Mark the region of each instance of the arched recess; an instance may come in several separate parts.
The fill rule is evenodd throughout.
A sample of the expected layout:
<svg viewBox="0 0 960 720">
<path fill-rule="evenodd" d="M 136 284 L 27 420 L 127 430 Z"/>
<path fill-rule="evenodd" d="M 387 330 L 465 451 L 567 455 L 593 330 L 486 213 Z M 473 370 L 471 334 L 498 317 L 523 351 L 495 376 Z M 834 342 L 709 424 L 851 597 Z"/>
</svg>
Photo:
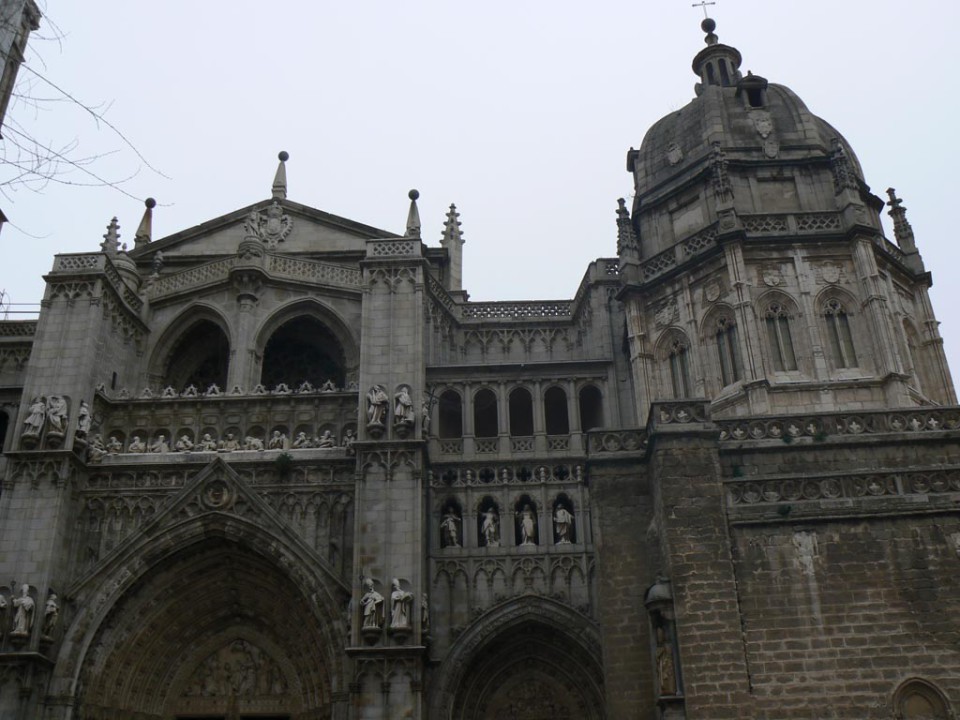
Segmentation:
<svg viewBox="0 0 960 720">
<path fill-rule="evenodd" d="M 473 395 L 474 429 L 475 437 L 482 438 L 496 437 L 498 433 L 498 404 L 496 395 L 490 388 L 482 388 Z"/>
<path fill-rule="evenodd" d="M 947 701 L 941 691 L 931 683 L 923 679 L 915 678 L 903 682 L 894 693 L 894 708 L 896 720 L 953 720 L 955 716 L 950 709 Z"/>
<path fill-rule="evenodd" d="M 788 295 L 780 291 L 771 291 L 762 295 L 754 304 L 758 317 L 758 322 L 764 339 L 762 343 L 768 373 L 801 371 L 808 367 L 809 350 L 801 335 L 799 322 L 800 314 L 797 303 Z"/>
<path fill-rule="evenodd" d="M 347 324 L 334 310 L 315 298 L 293 302 L 281 308 L 265 320 L 256 333 L 255 353 L 260 362 L 249 382 L 251 387 L 259 382 L 270 389 L 283 381 L 292 389 L 306 380 L 317 388 L 330 379 L 338 387 L 346 387 L 349 382 L 356 381 L 359 364 L 359 341 Z"/>
<path fill-rule="evenodd" d="M 334 695 L 346 686 L 341 659 L 344 629 L 341 615 L 349 590 L 331 576 L 328 568 L 282 530 L 265 523 L 220 512 L 207 512 L 179 521 L 157 533 L 146 533 L 117 554 L 102 568 L 71 589 L 78 612 L 67 629 L 51 686 L 59 695 L 73 696 L 85 720 L 104 720 L 117 717 L 166 718 L 181 715 L 225 715 L 232 695 L 225 684 L 246 683 L 244 693 L 236 692 L 239 711 L 266 712 L 293 718 L 329 718 Z M 206 679 L 205 671 L 227 655 L 264 670 L 246 668 Z"/>
<path fill-rule="evenodd" d="M 567 396 L 563 388 L 556 386 L 551 386 L 544 392 L 544 413 L 547 435 L 568 435 L 570 431 Z"/>
<path fill-rule="evenodd" d="M 600 657 L 599 632 L 584 617 L 565 605 L 543 597 L 527 597 L 508 601 L 492 609 L 460 635 L 445 659 L 431 692 L 429 717 L 439 720 L 481 720 L 487 718 L 510 717 L 519 720 L 601 720 L 605 717 L 602 668 Z"/>
<path fill-rule="evenodd" d="M 705 379 L 708 385 L 708 397 L 717 394 L 724 389 L 742 380 L 744 376 L 742 349 L 740 345 L 740 333 L 733 308 L 724 304 L 716 304 L 704 315 L 700 328 L 700 341 L 704 351 L 703 363 Z"/>
<path fill-rule="evenodd" d="M 657 341 L 655 353 L 660 373 L 659 391 L 657 399 L 681 399 L 695 396 L 694 383 L 695 375 L 691 343 L 685 333 L 676 328 L 670 328 L 663 333 Z"/>
<path fill-rule="evenodd" d="M 874 354 L 871 347 L 869 329 L 865 324 L 865 317 L 859 312 L 860 304 L 849 292 L 837 287 L 827 287 L 817 297 L 814 305 L 818 319 L 818 326 L 822 335 L 821 342 L 832 369 L 845 369 L 862 367 L 869 363 Z"/>
<path fill-rule="evenodd" d="M 441 439 L 460 438 L 463 434 L 463 405 L 461 395 L 456 390 L 448 389 L 440 393 L 438 405 L 438 434 Z"/>
<path fill-rule="evenodd" d="M 215 308 L 205 305 L 194 305 L 187 308 L 169 323 L 161 334 L 152 354 L 149 370 L 151 384 L 164 388 L 169 386 L 180 392 L 191 384 L 202 392 L 215 383 L 222 389 L 226 388 L 232 341 L 228 322 Z"/>
<path fill-rule="evenodd" d="M 580 388 L 578 397 L 579 405 L 580 427 L 584 431 L 605 427 L 602 392 L 595 385 L 589 384 Z"/>
</svg>

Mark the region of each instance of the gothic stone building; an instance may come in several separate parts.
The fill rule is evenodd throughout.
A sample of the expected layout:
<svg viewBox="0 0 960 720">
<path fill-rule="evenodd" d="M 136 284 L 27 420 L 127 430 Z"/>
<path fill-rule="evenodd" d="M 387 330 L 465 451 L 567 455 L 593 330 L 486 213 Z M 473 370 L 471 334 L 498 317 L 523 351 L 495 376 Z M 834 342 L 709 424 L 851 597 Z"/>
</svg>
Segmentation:
<svg viewBox="0 0 960 720">
<path fill-rule="evenodd" d="M 414 192 L 404 233 L 387 232 L 288 200 L 284 153 L 269 199 L 159 240 L 151 236 L 151 200 L 129 251 L 121 248 L 112 222 L 99 251 L 55 257 L 38 321 L 0 323 L 4 447 L 0 534 L 0 717 L 47 719 L 286 718 L 290 720 L 612 720 L 668 718 L 953 718 L 960 709 L 960 415 L 928 294 L 930 282 L 900 201 L 889 191 L 896 241 L 882 235 L 883 201 L 870 191 L 851 146 L 788 88 L 740 71 L 740 53 L 719 41 L 706 20 L 707 46 L 695 57 L 696 98 L 655 124 L 626 160 L 637 192 L 617 210 L 617 254 L 591 263 L 571 300 L 471 303 L 461 284 L 463 239 L 455 207 L 448 214 L 439 247 L 424 245 Z"/>
</svg>

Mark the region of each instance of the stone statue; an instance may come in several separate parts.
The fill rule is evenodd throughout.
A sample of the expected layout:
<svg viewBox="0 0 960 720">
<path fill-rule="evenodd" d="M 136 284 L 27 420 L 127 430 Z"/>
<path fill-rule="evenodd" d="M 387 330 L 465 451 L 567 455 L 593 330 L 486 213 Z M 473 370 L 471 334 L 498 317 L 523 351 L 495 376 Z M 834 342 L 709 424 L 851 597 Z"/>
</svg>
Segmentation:
<svg viewBox="0 0 960 720">
<path fill-rule="evenodd" d="M 394 423 L 402 425 L 413 425 L 415 420 L 414 414 L 413 403 L 407 386 L 401 385 L 395 395 Z"/>
<path fill-rule="evenodd" d="M 673 656 L 671 647 L 666 641 L 663 628 L 658 626 L 656 633 L 657 639 L 656 660 L 659 691 L 660 696 L 676 695 L 678 690 Z"/>
<path fill-rule="evenodd" d="M 268 449 L 284 449 L 287 445 L 288 436 L 275 429 L 268 443 Z"/>
<path fill-rule="evenodd" d="M 203 437 L 198 445 L 198 450 L 203 451 L 216 451 L 218 448 L 217 442 L 213 439 L 209 433 L 205 433 Z"/>
<path fill-rule="evenodd" d="M 243 448 L 244 450 L 253 451 L 263 451 L 265 448 L 262 440 L 253 436 L 246 436 Z"/>
<path fill-rule="evenodd" d="M 58 623 L 60 608 L 57 595 L 51 591 L 45 605 L 44 616 L 44 620 L 42 630 L 42 636 L 51 637 Z"/>
<path fill-rule="evenodd" d="M 164 434 L 159 434 L 149 450 L 153 453 L 164 453 L 169 452 L 170 448 L 168 443 Z"/>
<path fill-rule="evenodd" d="M 188 452 L 192 451 L 194 447 L 194 443 L 190 439 L 188 435 L 184 434 L 177 441 L 175 445 L 175 449 L 179 452 Z"/>
<path fill-rule="evenodd" d="M 239 443 L 232 433 L 227 433 L 226 437 L 219 442 L 217 450 L 224 452 L 230 452 L 240 450 L 240 445 Z"/>
<path fill-rule="evenodd" d="M 517 515 L 520 531 L 521 545 L 536 545 L 536 527 L 537 523 L 536 518 L 529 504 L 525 504 L 523 508 Z"/>
<path fill-rule="evenodd" d="M 421 608 L 421 630 L 423 635 L 428 635 L 430 628 L 430 617 L 428 597 L 426 592 L 422 593 Z"/>
<path fill-rule="evenodd" d="M 460 537 L 461 523 L 461 519 L 453 508 L 449 508 L 443 518 L 440 524 L 441 536 L 441 547 L 461 547 Z"/>
<path fill-rule="evenodd" d="M 360 600 L 360 607 L 362 615 L 361 629 L 381 629 L 383 622 L 383 605 L 384 599 L 382 595 L 377 592 L 372 579 L 366 578 L 363 582 L 363 586 L 365 591 Z"/>
<path fill-rule="evenodd" d="M 122 442 L 118 439 L 116 435 L 111 435 L 106 445 L 107 452 L 111 454 L 117 454 L 123 452 L 123 446 Z"/>
<path fill-rule="evenodd" d="M 128 446 L 128 453 L 143 453 L 147 451 L 146 443 L 141 439 L 139 435 L 134 435 Z"/>
<path fill-rule="evenodd" d="M 345 449 L 347 455 L 354 455 L 354 450 L 353 445 L 356 440 L 355 432 L 349 428 L 345 430 L 342 445 Z"/>
<path fill-rule="evenodd" d="M 368 425 L 379 426 L 383 426 L 385 421 L 387 410 L 387 404 L 389 399 L 383 386 L 378 384 L 371 387 L 366 396 L 367 402 L 367 413 Z"/>
<path fill-rule="evenodd" d="M 558 504 L 555 509 L 553 518 L 554 522 L 554 530 L 556 538 L 556 544 L 569 544 L 571 540 L 574 517 L 563 505 Z"/>
<path fill-rule="evenodd" d="M 297 435 L 294 440 L 292 447 L 295 449 L 303 449 L 309 447 L 310 441 L 305 432 L 301 431 Z"/>
<path fill-rule="evenodd" d="M 49 397 L 47 407 L 47 416 L 49 433 L 64 434 L 66 425 L 68 412 L 66 399 L 61 396 L 55 395 Z"/>
<path fill-rule="evenodd" d="M 336 447 L 336 440 L 333 436 L 330 430 L 325 430 L 319 440 L 318 445 L 319 448 L 332 448 Z"/>
<path fill-rule="evenodd" d="M 76 434 L 76 438 L 81 439 L 85 439 L 90 431 L 92 420 L 89 406 L 85 400 L 81 400 L 79 406 L 77 426 Z"/>
<path fill-rule="evenodd" d="M 431 418 L 430 405 L 428 402 L 424 401 L 421 405 L 421 430 L 424 437 L 428 436 L 430 431 Z"/>
<path fill-rule="evenodd" d="M 500 547 L 499 516 L 495 509 L 491 507 L 482 512 L 482 518 L 481 533 L 486 547 Z"/>
<path fill-rule="evenodd" d="M 101 435 L 98 434 L 94 436 L 87 449 L 87 453 L 88 461 L 92 463 L 99 463 L 107 452 L 107 450 L 104 445 Z"/>
<path fill-rule="evenodd" d="M 29 584 L 23 584 L 21 588 L 21 593 L 20 597 L 14 598 L 12 602 L 15 612 L 11 633 L 12 637 L 27 637 L 33 626 L 35 607 L 35 601 L 29 594 Z"/>
<path fill-rule="evenodd" d="M 394 578 L 392 582 L 391 603 L 391 620 L 390 624 L 391 628 L 397 630 L 411 628 L 411 623 L 410 612 L 413 599 L 413 594 L 402 589 L 398 578 Z"/>
<path fill-rule="evenodd" d="M 28 415 L 24 422 L 23 437 L 39 437 L 45 423 L 46 417 L 46 404 L 44 396 L 34 398 L 29 409 Z"/>
</svg>

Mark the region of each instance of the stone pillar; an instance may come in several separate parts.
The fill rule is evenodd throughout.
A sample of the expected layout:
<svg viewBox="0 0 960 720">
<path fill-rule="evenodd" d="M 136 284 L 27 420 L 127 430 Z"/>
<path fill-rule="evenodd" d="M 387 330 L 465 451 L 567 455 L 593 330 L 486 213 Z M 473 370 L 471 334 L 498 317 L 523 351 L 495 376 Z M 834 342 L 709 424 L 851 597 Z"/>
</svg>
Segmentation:
<svg viewBox="0 0 960 720">
<path fill-rule="evenodd" d="M 751 413 L 764 414 L 769 412 L 762 346 L 764 334 L 756 318 L 750 293 L 751 286 L 742 251 L 742 234 L 723 244 L 729 280 L 733 296 L 733 305 L 739 331 L 737 335 L 742 363 L 743 383 L 747 393 Z"/>
</svg>

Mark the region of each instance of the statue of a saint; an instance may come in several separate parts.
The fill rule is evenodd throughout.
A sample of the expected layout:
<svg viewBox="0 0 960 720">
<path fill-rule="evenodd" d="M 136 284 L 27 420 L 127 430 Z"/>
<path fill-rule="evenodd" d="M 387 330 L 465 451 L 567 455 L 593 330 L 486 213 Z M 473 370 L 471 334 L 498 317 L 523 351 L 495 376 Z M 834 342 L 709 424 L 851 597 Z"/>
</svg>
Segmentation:
<svg viewBox="0 0 960 720">
<path fill-rule="evenodd" d="M 672 649 L 666 641 L 663 627 L 658 627 L 656 632 L 657 640 L 656 659 L 659 690 L 659 696 L 676 695 L 678 690 Z"/>
<path fill-rule="evenodd" d="M 391 603 L 391 620 L 390 625 L 392 629 L 408 629 L 411 627 L 410 616 L 410 611 L 413 599 L 413 594 L 402 589 L 400 583 L 399 579 L 394 578 L 392 582 Z"/>
<path fill-rule="evenodd" d="M 88 461 L 94 463 L 99 463 L 107 452 L 107 450 L 103 442 L 101 435 L 98 434 L 94 436 L 87 449 L 87 453 Z"/>
<path fill-rule="evenodd" d="M 293 449 L 301 449 L 308 448 L 310 443 L 309 439 L 305 432 L 301 431 L 296 436 L 292 445 Z"/>
<path fill-rule="evenodd" d="M 176 441 L 175 447 L 178 452 L 188 452 L 192 451 L 194 447 L 194 443 L 190 439 L 188 435 L 184 434 Z"/>
<path fill-rule="evenodd" d="M 423 436 L 426 437 L 430 434 L 431 416 L 431 411 L 429 402 L 424 401 L 421 405 L 421 431 Z"/>
<path fill-rule="evenodd" d="M 268 444 L 268 449 L 285 449 L 287 442 L 287 436 L 278 430 L 274 430 Z"/>
<path fill-rule="evenodd" d="M 154 453 L 165 453 L 170 451 L 169 445 L 164 434 L 159 434 L 149 450 Z"/>
<path fill-rule="evenodd" d="M 536 518 L 529 504 L 525 504 L 523 508 L 517 515 L 519 525 L 521 545 L 536 545 L 536 527 L 537 523 Z"/>
<path fill-rule="evenodd" d="M 500 547 L 499 517 L 495 509 L 491 507 L 482 512 L 482 516 L 481 533 L 486 547 Z"/>
<path fill-rule="evenodd" d="M 205 433 L 199 444 L 198 449 L 201 451 L 217 451 L 217 442 L 213 439 L 209 433 Z"/>
<path fill-rule="evenodd" d="M 554 530 L 556 538 L 556 544 L 568 544 L 571 542 L 572 528 L 574 517 L 565 506 L 558 504 L 555 509 L 553 518 L 554 522 Z"/>
<path fill-rule="evenodd" d="M 52 638 L 52 634 L 56 627 L 59 617 L 60 608 L 57 596 L 54 592 L 51 592 L 45 604 L 44 619 L 42 630 L 42 635 Z"/>
<path fill-rule="evenodd" d="M 360 600 L 360 606 L 362 617 L 361 628 L 366 629 L 370 628 L 377 629 L 381 628 L 383 623 L 383 605 L 384 599 L 382 595 L 376 591 L 372 578 L 366 578 L 363 582 L 363 586 L 365 591 Z"/>
<path fill-rule="evenodd" d="M 21 596 L 13 599 L 12 603 L 15 609 L 15 614 L 13 620 L 11 635 L 17 637 L 24 637 L 28 636 L 34 621 L 35 601 L 29 594 L 29 584 L 23 584 L 21 590 Z"/>
<path fill-rule="evenodd" d="M 333 436 L 330 430 L 325 430 L 320 438 L 319 437 L 318 446 L 320 448 L 336 448 L 336 440 Z"/>
<path fill-rule="evenodd" d="M 430 627 L 430 622 L 429 603 L 427 594 L 425 591 L 422 595 L 421 606 L 421 632 L 425 635 L 429 633 Z"/>
<path fill-rule="evenodd" d="M 368 425 L 383 426 L 386 416 L 387 410 L 388 396 L 383 386 L 378 384 L 371 387 L 366 396 L 368 406 L 367 413 Z"/>
<path fill-rule="evenodd" d="M 116 435 L 111 435 L 106 444 L 106 448 L 108 453 L 113 454 L 117 454 L 123 452 L 123 446 L 122 442 L 118 439 Z"/>
<path fill-rule="evenodd" d="M 44 396 L 34 398 L 29 409 L 28 415 L 24 422 L 23 437 L 38 437 L 40 434 L 44 425 L 46 417 L 46 404 Z"/>
<path fill-rule="evenodd" d="M 85 400 L 81 400 L 79 406 L 76 436 L 79 439 L 85 439 L 90 431 L 92 420 L 89 405 Z"/>
<path fill-rule="evenodd" d="M 413 404 L 408 387 L 404 385 L 399 388 L 395 395 L 395 400 L 394 421 L 396 424 L 413 425 L 414 421 L 414 413 Z"/>
<path fill-rule="evenodd" d="M 449 508 L 443 518 L 440 524 L 441 536 L 441 547 L 461 547 L 460 536 L 461 519 L 453 508 Z"/>
<path fill-rule="evenodd" d="M 139 435 L 134 435 L 128 446 L 128 453 L 145 453 L 147 450 L 146 443 L 141 439 Z"/>
</svg>

